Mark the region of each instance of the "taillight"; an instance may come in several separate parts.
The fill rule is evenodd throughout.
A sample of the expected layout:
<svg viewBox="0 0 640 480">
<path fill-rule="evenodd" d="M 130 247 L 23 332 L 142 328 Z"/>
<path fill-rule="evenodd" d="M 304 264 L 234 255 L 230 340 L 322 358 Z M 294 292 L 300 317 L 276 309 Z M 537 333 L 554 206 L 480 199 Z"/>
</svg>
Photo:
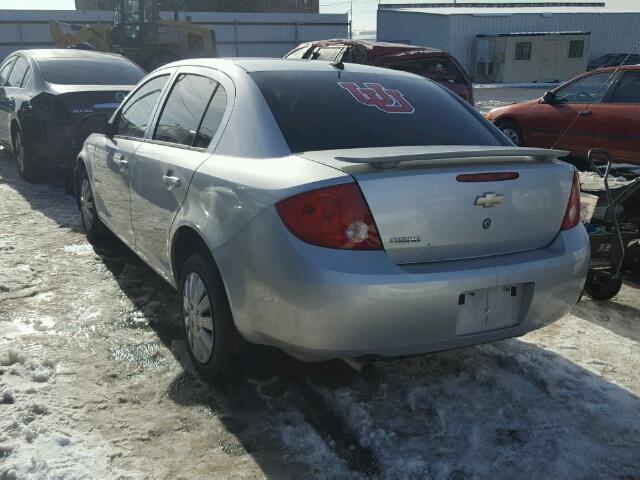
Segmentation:
<svg viewBox="0 0 640 480">
<path fill-rule="evenodd" d="M 580 222 L 580 184 L 578 172 L 574 171 L 572 188 L 563 221 L 561 226 L 561 230 L 566 230 L 574 227 Z"/>
<path fill-rule="evenodd" d="M 368 250 L 377 250 L 382 249 L 381 241 L 372 216 L 358 187 L 355 183 L 349 183 L 317 189 L 303 193 L 281 201 L 276 204 L 277 211 L 287 228 L 298 238 L 308 243 L 323 247 L 341 249 Z"/>
</svg>

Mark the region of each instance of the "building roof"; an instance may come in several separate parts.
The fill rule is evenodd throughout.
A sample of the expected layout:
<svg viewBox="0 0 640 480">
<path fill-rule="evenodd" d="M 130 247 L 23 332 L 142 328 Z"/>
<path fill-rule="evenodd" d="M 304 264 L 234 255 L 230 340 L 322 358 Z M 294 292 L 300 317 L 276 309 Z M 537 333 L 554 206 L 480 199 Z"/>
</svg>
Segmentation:
<svg viewBox="0 0 640 480">
<path fill-rule="evenodd" d="M 538 36 L 561 35 L 590 35 L 592 32 L 584 31 L 559 31 L 553 32 L 520 32 L 504 33 L 500 33 L 478 34 L 477 37 L 509 37 Z"/>
<path fill-rule="evenodd" d="M 640 5 L 637 10 L 633 11 L 625 10 L 614 10 L 604 7 L 537 7 L 497 8 L 380 8 L 378 12 L 391 11 L 396 11 L 437 15 L 463 15 L 486 16 L 508 16 L 518 14 L 540 14 L 545 15 L 577 13 L 584 14 L 640 14 Z"/>
</svg>

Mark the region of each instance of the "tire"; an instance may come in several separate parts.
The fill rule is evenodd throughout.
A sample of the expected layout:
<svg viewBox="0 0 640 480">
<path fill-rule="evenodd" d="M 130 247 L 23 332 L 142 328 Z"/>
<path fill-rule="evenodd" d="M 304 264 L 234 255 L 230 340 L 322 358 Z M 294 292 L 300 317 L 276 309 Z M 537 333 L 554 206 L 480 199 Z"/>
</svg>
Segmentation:
<svg viewBox="0 0 640 480">
<path fill-rule="evenodd" d="M 496 123 L 496 127 L 501 130 L 504 135 L 508 138 L 517 146 L 524 146 L 524 143 L 522 135 L 521 130 L 518 125 L 514 122 L 510 120 L 505 120 L 503 121 L 499 121 Z"/>
<path fill-rule="evenodd" d="M 99 243 L 103 242 L 109 238 L 108 232 L 105 226 L 99 219 L 91 185 L 86 169 L 82 168 L 78 176 L 78 181 L 77 200 L 83 226 L 88 240 L 92 243 Z"/>
<path fill-rule="evenodd" d="M 31 153 L 24 143 L 24 139 L 22 133 L 19 129 L 16 129 L 12 136 L 13 148 L 14 156 L 19 174 L 26 181 L 32 183 L 36 181 L 36 175 Z"/>
<path fill-rule="evenodd" d="M 587 277 L 585 287 L 585 291 L 593 300 L 608 300 L 616 296 L 622 288 L 622 278 L 620 277 L 614 279 L 610 275 L 599 273 L 592 273 L 590 272 Z"/>
<path fill-rule="evenodd" d="M 181 316 L 188 350 L 193 366 L 204 378 L 215 383 L 219 383 L 241 372 L 241 353 L 246 353 L 247 344 L 235 328 L 229 304 L 221 277 L 213 260 L 207 252 L 200 252 L 189 257 L 182 268 L 179 288 L 182 305 Z"/>
</svg>

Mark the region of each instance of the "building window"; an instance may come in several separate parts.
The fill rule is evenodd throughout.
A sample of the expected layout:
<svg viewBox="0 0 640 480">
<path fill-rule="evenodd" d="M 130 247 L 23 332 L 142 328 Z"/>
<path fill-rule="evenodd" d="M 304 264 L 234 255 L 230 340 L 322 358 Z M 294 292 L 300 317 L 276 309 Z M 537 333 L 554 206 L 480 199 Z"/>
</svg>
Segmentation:
<svg viewBox="0 0 640 480">
<path fill-rule="evenodd" d="M 531 60 L 532 42 L 516 42 L 515 47 L 515 61 L 527 61 Z"/>
<path fill-rule="evenodd" d="M 584 40 L 571 40 L 569 43 L 569 53 L 568 58 L 573 59 L 578 59 L 583 57 L 584 49 Z"/>
</svg>

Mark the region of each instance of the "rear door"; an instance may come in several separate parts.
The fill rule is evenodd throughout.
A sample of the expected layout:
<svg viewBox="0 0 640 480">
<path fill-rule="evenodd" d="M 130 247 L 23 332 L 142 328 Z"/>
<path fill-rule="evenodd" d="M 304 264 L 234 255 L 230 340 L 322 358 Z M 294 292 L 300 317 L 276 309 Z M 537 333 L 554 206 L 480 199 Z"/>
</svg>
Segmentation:
<svg viewBox="0 0 640 480">
<path fill-rule="evenodd" d="M 607 96 L 605 102 L 598 105 L 594 112 L 596 123 L 593 146 L 608 149 L 613 159 L 622 162 L 640 164 L 640 70 L 625 71 L 613 87 L 613 92 Z"/>
<path fill-rule="evenodd" d="M 158 103 L 170 77 L 167 72 L 155 76 L 144 83 L 128 98 L 122 107 L 116 114 L 112 121 L 116 123 L 116 134 L 110 138 L 103 138 L 96 146 L 93 165 L 94 187 L 99 212 L 104 223 L 130 245 L 134 245 L 134 234 L 131 222 L 130 201 L 130 176 L 135 153 L 142 143 L 149 127 Z"/>
<path fill-rule="evenodd" d="M 137 151 L 132 173 L 131 194 L 131 210 L 137 251 L 155 270 L 170 272 L 169 245 L 169 232 L 174 218 L 184 202 L 193 172 L 211 155 L 209 146 L 217 141 L 216 133 L 229 104 L 228 93 L 232 89 L 230 80 L 221 75 L 217 75 L 210 69 L 183 67 L 179 71 L 171 88 L 153 129 L 148 133 L 149 138 Z"/>
<path fill-rule="evenodd" d="M 554 104 L 540 103 L 536 105 L 525 127 L 525 134 L 528 145 L 546 148 L 554 147 L 571 151 L 573 155 L 584 157 L 593 144 L 593 138 L 596 122 L 595 112 L 605 96 L 612 80 L 612 75 L 609 71 L 586 76 L 556 90 Z"/>
</svg>

